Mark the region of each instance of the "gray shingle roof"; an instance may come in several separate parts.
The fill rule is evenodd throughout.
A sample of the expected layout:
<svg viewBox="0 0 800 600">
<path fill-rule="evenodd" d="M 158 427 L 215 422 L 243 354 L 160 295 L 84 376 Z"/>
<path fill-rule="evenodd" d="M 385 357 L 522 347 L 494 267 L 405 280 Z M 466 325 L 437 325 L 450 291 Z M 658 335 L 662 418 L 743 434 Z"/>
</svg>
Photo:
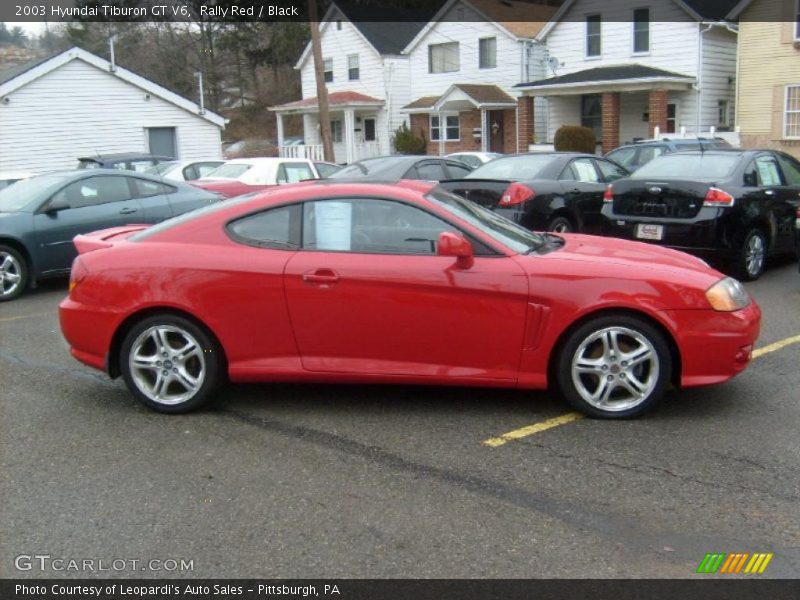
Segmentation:
<svg viewBox="0 0 800 600">
<path fill-rule="evenodd" d="M 679 78 L 694 79 L 693 77 L 683 74 L 655 68 L 638 64 L 624 65 L 592 68 L 563 75 L 530 82 L 518 84 L 514 87 L 523 88 L 531 88 L 564 84 L 571 84 L 590 83 L 606 81 L 620 81 L 632 79 L 651 78 Z"/>
<path fill-rule="evenodd" d="M 399 54 L 425 26 L 441 7 L 445 0 L 434 0 L 427 9 L 413 10 L 389 7 L 384 2 L 377 5 L 356 5 L 345 2 L 336 1 L 335 4 L 380 54 Z"/>
</svg>

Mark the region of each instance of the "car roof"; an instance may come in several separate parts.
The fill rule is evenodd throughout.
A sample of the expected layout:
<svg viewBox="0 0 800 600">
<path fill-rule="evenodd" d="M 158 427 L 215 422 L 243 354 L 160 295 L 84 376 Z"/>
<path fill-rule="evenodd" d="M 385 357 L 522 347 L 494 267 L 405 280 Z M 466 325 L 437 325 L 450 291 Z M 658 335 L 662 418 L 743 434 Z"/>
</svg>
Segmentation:
<svg viewBox="0 0 800 600">
<path fill-rule="evenodd" d="M 156 158 L 160 160 L 176 160 L 172 157 L 164 156 L 138 152 L 128 152 L 126 153 L 119 153 L 99 154 L 92 156 L 79 157 L 78 161 L 95 161 L 93 162 L 120 160 L 128 160 L 143 159 Z"/>
</svg>

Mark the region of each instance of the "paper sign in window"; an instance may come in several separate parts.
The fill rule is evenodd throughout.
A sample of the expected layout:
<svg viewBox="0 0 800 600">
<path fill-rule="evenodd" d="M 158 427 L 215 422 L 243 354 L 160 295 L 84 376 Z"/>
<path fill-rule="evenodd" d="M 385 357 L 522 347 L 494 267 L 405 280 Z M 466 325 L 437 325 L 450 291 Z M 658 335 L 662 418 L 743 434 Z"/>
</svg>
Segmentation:
<svg viewBox="0 0 800 600">
<path fill-rule="evenodd" d="M 323 250 L 349 251 L 351 247 L 352 213 L 352 205 L 348 202 L 327 201 L 315 203 L 315 221 L 316 249 Z"/>
</svg>

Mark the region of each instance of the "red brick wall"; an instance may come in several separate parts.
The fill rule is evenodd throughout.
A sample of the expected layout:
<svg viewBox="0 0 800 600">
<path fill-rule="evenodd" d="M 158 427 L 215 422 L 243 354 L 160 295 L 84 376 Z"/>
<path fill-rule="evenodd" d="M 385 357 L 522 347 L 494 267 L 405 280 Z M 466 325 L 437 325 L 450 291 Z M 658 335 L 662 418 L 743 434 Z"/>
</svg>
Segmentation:
<svg viewBox="0 0 800 600">
<path fill-rule="evenodd" d="M 519 152 L 527 152 L 528 147 L 534 140 L 534 98 L 530 96 L 523 96 L 518 99 L 519 126 L 520 144 Z M 513 151 L 516 152 L 516 146 Z"/>
<path fill-rule="evenodd" d="M 620 113 L 620 94 L 617 92 L 605 92 L 602 95 L 602 145 L 603 154 L 609 152 L 620 145 L 619 143 L 620 135 L 619 129 Z"/>
<path fill-rule="evenodd" d="M 667 90 L 652 90 L 649 94 L 649 137 L 654 137 L 654 128 L 658 126 L 662 135 L 667 132 Z"/>
<path fill-rule="evenodd" d="M 476 109 L 469 111 L 461 111 L 460 116 L 460 141 L 445 141 L 445 154 L 464 151 L 481 151 L 481 137 L 473 137 L 473 130 L 481 128 L 481 118 L 480 111 Z M 423 135 L 427 141 L 427 155 L 439 155 L 439 141 L 430 141 L 430 125 L 429 114 L 410 114 L 411 130 L 417 136 Z M 513 120 L 514 111 L 505 111 L 505 131 L 508 132 L 509 122 Z M 509 134 L 505 133 L 504 145 L 508 147 Z"/>
</svg>

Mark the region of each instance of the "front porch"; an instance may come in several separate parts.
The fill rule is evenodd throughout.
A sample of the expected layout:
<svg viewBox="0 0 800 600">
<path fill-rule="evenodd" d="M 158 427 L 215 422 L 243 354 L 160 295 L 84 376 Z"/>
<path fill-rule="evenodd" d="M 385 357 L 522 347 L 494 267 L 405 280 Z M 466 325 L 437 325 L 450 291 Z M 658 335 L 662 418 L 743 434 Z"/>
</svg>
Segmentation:
<svg viewBox="0 0 800 600">
<path fill-rule="evenodd" d="M 385 101 L 354 92 L 335 92 L 328 95 L 329 111 L 334 154 L 333 162 L 343 164 L 390 153 L 386 112 L 383 107 Z M 316 97 L 268 108 L 276 114 L 278 143 L 280 156 L 290 158 L 306 158 L 317 161 L 325 161 L 320 131 L 318 103 Z M 285 144 L 283 117 L 289 114 L 300 114 L 303 118 L 304 135 L 302 144 Z"/>
</svg>

